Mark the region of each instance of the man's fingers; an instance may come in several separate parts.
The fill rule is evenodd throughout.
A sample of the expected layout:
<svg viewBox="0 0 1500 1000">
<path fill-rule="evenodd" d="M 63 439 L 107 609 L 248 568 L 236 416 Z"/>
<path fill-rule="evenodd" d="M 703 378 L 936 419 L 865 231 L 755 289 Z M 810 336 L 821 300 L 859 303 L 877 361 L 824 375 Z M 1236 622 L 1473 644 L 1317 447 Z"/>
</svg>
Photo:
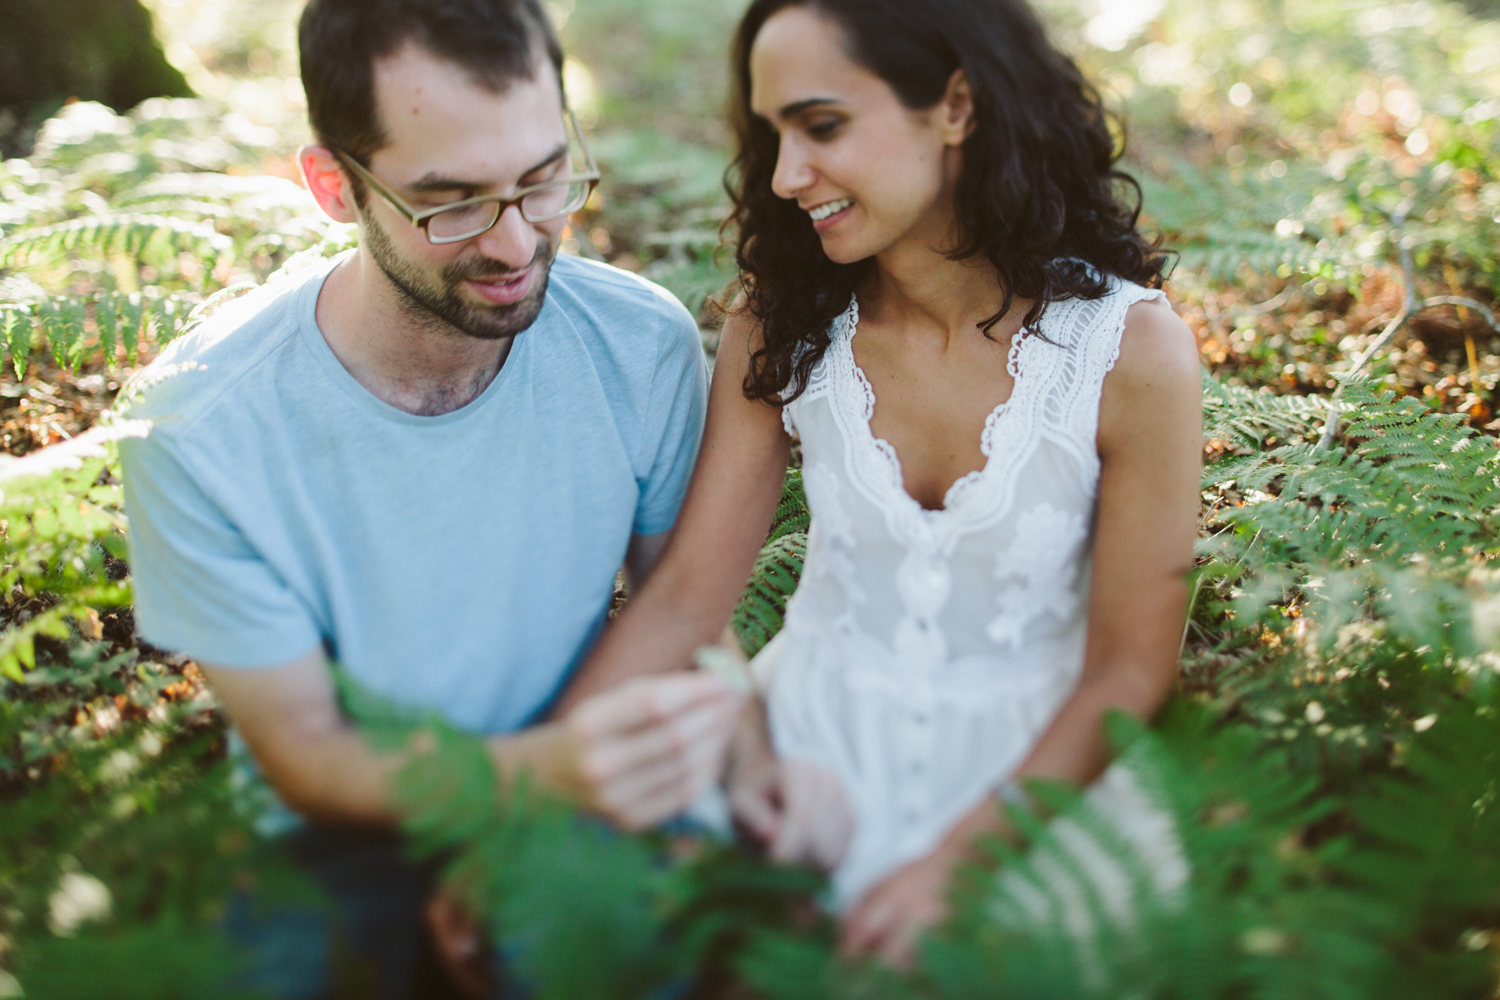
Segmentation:
<svg viewBox="0 0 1500 1000">
<path fill-rule="evenodd" d="M 722 748 L 705 741 L 682 753 L 670 754 L 624 773 L 600 786 L 596 793 L 599 808 L 618 822 L 631 828 L 649 825 L 667 818 L 685 808 L 712 785 L 717 775 Z"/>
<path fill-rule="evenodd" d="M 628 814 L 615 820 L 624 829 L 634 831 L 647 829 L 681 813 L 697 796 L 693 795 L 683 795 L 677 786 L 667 785 L 651 795 L 633 803 Z"/>
<path fill-rule="evenodd" d="M 570 727 L 585 739 L 595 739 L 658 724 L 696 707 L 708 704 L 738 705 L 739 698 L 726 682 L 714 675 L 696 672 L 637 678 L 586 700 L 567 716 Z"/>
<path fill-rule="evenodd" d="M 707 748 L 716 756 L 722 752 L 732 734 L 733 702 L 708 701 L 699 703 L 649 727 L 626 733 L 618 733 L 602 739 L 585 739 L 579 765 L 585 779 L 599 786 L 634 771 L 648 769 L 659 762 L 685 757 Z"/>
<path fill-rule="evenodd" d="M 650 775 L 643 775 L 627 789 L 607 792 L 601 803 L 605 814 L 627 830 L 638 830 L 657 824 L 683 811 L 713 784 L 713 771 L 709 768 L 677 765 L 667 765 Z"/>
<path fill-rule="evenodd" d="M 719 772 L 742 700 L 722 680 L 708 675 L 690 674 L 638 679 L 585 701 L 565 720 L 577 746 L 576 765 L 586 803 L 631 830 L 659 822 L 682 810 L 711 784 Z"/>
</svg>

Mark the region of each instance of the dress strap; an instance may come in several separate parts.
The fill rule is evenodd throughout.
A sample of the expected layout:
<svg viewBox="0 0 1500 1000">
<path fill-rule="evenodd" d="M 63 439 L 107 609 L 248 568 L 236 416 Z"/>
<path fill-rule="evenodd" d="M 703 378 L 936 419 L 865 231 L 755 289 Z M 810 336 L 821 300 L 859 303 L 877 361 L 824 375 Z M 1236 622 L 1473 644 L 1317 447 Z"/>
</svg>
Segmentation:
<svg viewBox="0 0 1500 1000">
<path fill-rule="evenodd" d="M 1053 434 L 1058 434 L 1092 477 L 1098 474 L 1097 438 L 1099 410 L 1104 380 L 1118 360 L 1128 309 L 1137 302 L 1154 299 L 1167 302 L 1164 292 L 1112 277 L 1110 291 L 1098 300 L 1068 300 L 1050 305 L 1040 324 L 1048 344 L 1038 346 L 1038 353 L 1050 354 L 1048 385 L 1041 391 L 1044 422 Z"/>
<path fill-rule="evenodd" d="M 781 415 L 783 426 L 789 437 L 798 438 L 797 416 L 802 406 L 830 391 L 829 355 L 836 351 L 839 341 L 850 337 L 858 322 L 858 300 L 851 295 L 850 304 L 846 310 L 832 321 L 829 331 L 830 344 L 823 356 L 812 368 L 806 386 L 796 399 L 782 406 Z"/>
</svg>

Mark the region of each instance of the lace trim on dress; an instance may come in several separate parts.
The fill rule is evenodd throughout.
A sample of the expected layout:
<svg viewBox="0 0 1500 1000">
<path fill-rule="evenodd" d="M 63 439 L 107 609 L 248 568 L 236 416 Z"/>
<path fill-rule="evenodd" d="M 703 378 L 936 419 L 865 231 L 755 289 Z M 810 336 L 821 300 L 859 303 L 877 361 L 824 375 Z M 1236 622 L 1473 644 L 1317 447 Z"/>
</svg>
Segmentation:
<svg viewBox="0 0 1500 1000">
<path fill-rule="evenodd" d="M 845 441 L 846 471 L 851 481 L 884 511 L 891 531 L 897 538 L 909 538 L 911 534 L 900 527 L 911 519 L 906 505 L 921 510 L 906 492 L 898 454 L 888 441 L 874 437 L 869 424 L 876 402 L 873 387 L 854 361 L 851 342 L 857 328 L 859 313 L 857 297 L 851 296 L 850 307 L 835 321 L 828 350 L 818 368 L 826 368 L 825 377 L 832 409 Z M 889 495 L 892 490 L 898 495 L 894 502 Z"/>
<path fill-rule="evenodd" d="M 1021 374 L 1020 361 L 1021 349 L 1025 340 L 1035 336 L 1033 332 L 1023 329 L 1013 340 L 1008 352 L 1007 363 L 1007 370 L 1014 382 L 1011 397 L 993 409 L 987 417 L 981 433 L 980 444 L 982 454 L 988 459 L 994 448 L 994 436 L 1002 414 L 1010 405 L 1015 396 L 1015 386 L 1019 385 Z"/>
<path fill-rule="evenodd" d="M 1044 436 L 1074 456 L 1088 492 L 1096 488 L 1099 464 L 1095 442 L 1102 382 L 1118 358 L 1126 311 L 1138 300 L 1164 297 L 1161 292 L 1117 280 L 1110 294 L 1099 300 L 1068 300 L 1050 305 L 1037 331 L 1013 339 L 1006 365 L 1015 382 L 1010 398 L 989 413 L 979 440 L 986 465 L 956 480 L 946 492 L 942 509 L 925 511 L 906 491 L 899 456 L 890 442 L 875 437 L 869 426 L 876 400 L 873 388 L 854 360 L 852 345 L 860 317 L 857 296 L 831 326 L 829 349 L 810 375 L 808 388 L 791 406 L 826 394 L 844 439 L 849 480 L 885 513 L 892 534 L 907 543 L 950 552 L 960 536 L 994 525 L 1010 514 L 1019 469 Z"/>
<path fill-rule="evenodd" d="M 830 404 L 845 441 L 848 476 L 869 500 L 884 511 L 891 533 L 906 544 L 950 552 L 960 536 L 1004 518 L 1014 486 L 1015 471 L 1021 459 L 1039 439 L 1037 393 L 1032 367 L 1037 337 L 1016 337 L 1006 363 L 1016 382 L 1009 399 L 992 410 L 981 433 L 981 448 L 986 450 L 986 465 L 951 484 L 942 509 L 925 511 L 906 491 L 898 454 L 888 442 L 875 437 L 869 426 L 875 403 L 874 391 L 854 360 L 851 340 L 857 332 L 858 302 L 852 298 L 850 308 L 834 322 L 829 350 L 819 367 L 825 367 Z M 997 429 L 1004 424 L 1008 430 L 1003 434 Z"/>
<path fill-rule="evenodd" d="M 1078 332 L 1084 348 L 1079 353 L 1079 370 L 1071 381 L 1070 391 L 1059 412 L 1061 427 L 1069 432 L 1070 444 L 1081 459 L 1091 483 L 1096 482 L 1099 470 L 1097 443 L 1099 408 L 1104 379 L 1114 368 L 1120 355 L 1128 309 L 1137 302 L 1155 299 L 1166 303 L 1164 292 L 1129 283 L 1120 283 L 1108 300 L 1113 309 L 1112 313 L 1089 317 L 1089 325 Z"/>
</svg>

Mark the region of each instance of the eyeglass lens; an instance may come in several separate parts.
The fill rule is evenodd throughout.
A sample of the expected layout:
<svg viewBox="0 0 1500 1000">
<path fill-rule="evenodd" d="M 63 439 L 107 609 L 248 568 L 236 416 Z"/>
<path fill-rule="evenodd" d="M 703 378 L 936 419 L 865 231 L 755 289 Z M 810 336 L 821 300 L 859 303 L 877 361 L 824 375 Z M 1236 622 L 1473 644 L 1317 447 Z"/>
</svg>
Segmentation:
<svg viewBox="0 0 1500 1000">
<path fill-rule="evenodd" d="M 430 217 L 427 223 L 429 238 L 440 241 L 454 241 L 475 236 L 489 229 L 498 220 L 499 202 L 489 201 L 461 207 L 438 213 Z M 520 203 L 522 214 L 530 222 L 551 221 L 578 210 L 586 202 L 589 192 L 588 181 L 577 181 L 548 187 L 529 193 Z"/>
</svg>

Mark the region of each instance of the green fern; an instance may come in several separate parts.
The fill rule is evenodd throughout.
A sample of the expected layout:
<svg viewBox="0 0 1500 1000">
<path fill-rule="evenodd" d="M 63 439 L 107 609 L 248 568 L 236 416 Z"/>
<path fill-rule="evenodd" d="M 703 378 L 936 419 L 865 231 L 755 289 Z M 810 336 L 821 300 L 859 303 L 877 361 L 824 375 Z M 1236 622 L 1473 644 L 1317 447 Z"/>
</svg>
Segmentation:
<svg viewBox="0 0 1500 1000">
<path fill-rule="evenodd" d="M 801 469 L 789 468 L 767 538 L 767 544 L 773 543 L 785 535 L 800 532 L 804 533 L 810 528 L 811 516 L 805 494 Z"/>
<path fill-rule="evenodd" d="M 1219 583 L 1240 588 L 1234 607 L 1242 622 L 1261 625 L 1271 609 L 1301 598 L 1324 639 L 1331 642 L 1341 627 L 1370 615 L 1387 621 L 1416 644 L 1472 656 L 1478 649 L 1471 625 L 1475 598 L 1466 582 L 1473 561 L 1497 545 L 1495 514 L 1500 505 L 1496 449 L 1462 424 L 1461 417 L 1436 413 L 1413 399 L 1399 398 L 1363 378 L 1346 380 L 1340 406 L 1348 418 L 1343 439 L 1331 450 L 1319 447 L 1320 424 L 1335 412 L 1330 404 L 1315 406 L 1297 399 L 1236 391 L 1209 381 L 1204 387 L 1209 433 L 1239 451 L 1205 470 L 1204 488 L 1233 489 L 1242 501 L 1216 510 L 1213 524 L 1221 530 L 1200 548 L 1217 559 Z"/>
<path fill-rule="evenodd" d="M 753 656 L 780 631 L 784 619 L 786 603 L 797 587 L 805 558 L 810 515 L 803 489 L 801 471 L 789 468 L 766 544 L 756 562 L 749 581 L 731 619 L 731 626 L 747 656 Z"/>
<path fill-rule="evenodd" d="M 1275 395 L 1267 390 L 1256 392 L 1244 387 L 1223 383 L 1205 371 L 1202 376 L 1204 433 L 1206 438 L 1221 442 L 1235 449 L 1258 451 L 1269 438 L 1293 439 L 1308 438 L 1316 434 L 1334 410 L 1326 396 Z"/>
<path fill-rule="evenodd" d="M 205 270 L 211 271 L 221 255 L 232 249 L 232 240 L 216 231 L 212 225 L 159 215 L 120 213 L 84 217 L 31 231 L 0 241 L 0 267 L 14 267 L 34 262 L 38 258 L 57 260 L 68 254 L 97 257 L 119 254 L 141 257 L 151 252 L 193 252 L 204 260 Z"/>
</svg>

